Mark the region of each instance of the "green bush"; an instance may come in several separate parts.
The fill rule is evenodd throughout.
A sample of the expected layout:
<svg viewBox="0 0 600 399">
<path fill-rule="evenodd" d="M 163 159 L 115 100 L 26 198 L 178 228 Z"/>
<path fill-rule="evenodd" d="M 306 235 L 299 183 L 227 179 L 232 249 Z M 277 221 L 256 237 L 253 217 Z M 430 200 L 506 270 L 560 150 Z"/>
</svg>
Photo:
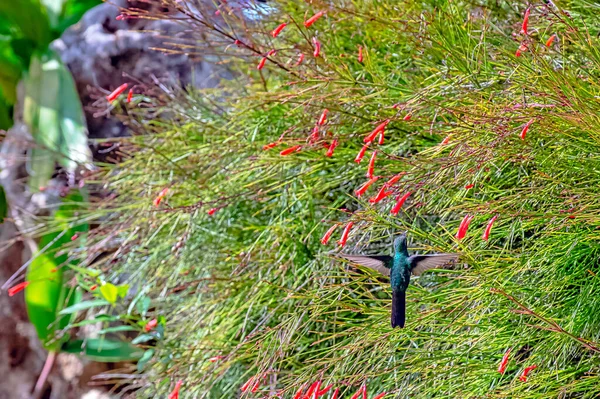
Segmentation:
<svg viewBox="0 0 600 399">
<path fill-rule="evenodd" d="M 95 239 L 120 238 L 120 245 L 106 278 L 127 275 L 138 296 L 120 305 L 131 312 L 144 297 L 153 302 L 143 320 L 163 315 L 166 323 L 142 369 L 150 383 L 138 392 L 142 398 L 169 391 L 176 379 L 183 379 L 182 396 L 215 398 L 235 398 L 245 380 L 254 375 L 266 376 L 259 390 L 247 397 L 266 397 L 282 389 L 288 398 L 301 386 L 320 379 L 340 387 L 345 398 L 366 382 L 370 392 L 390 391 L 389 397 L 430 397 L 589 398 L 598 396 L 600 286 L 598 280 L 598 186 L 600 60 L 596 3 L 532 4 L 527 36 L 519 33 L 526 5 L 492 1 L 352 1 L 313 5 L 281 0 L 257 22 L 244 24 L 223 4 L 219 18 L 209 9 L 197 14 L 176 1 L 170 5 L 187 16 L 178 20 L 203 39 L 194 52 L 220 59 L 239 74 L 217 90 L 173 92 L 154 98 L 155 107 L 128 110 L 132 127 L 140 132 L 120 147 L 126 159 L 100 177 L 117 196 L 98 207 L 104 221 Z M 462 253 L 465 266 L 416 277 L 407 293 L 407 328 L 390 329 L 390 291 L 387 279 L 349 265 L 332 256 L 341 226 L 326 247 L 319 240 L 332 223 L 355 222 L 344 252 L 387 253 L 395 233 L 408 229 L 412 250 Z M 353 162 L 367 133 L 389 118 L 384 145 L 373 143 L 360 164 Z M 375 174 L 383 177 L 359 199 L 353 192 L 366 181 L 367 162 L 376 148 Z M 405 172 L 391 196 L 374 205 L 368 201 L 389 177 Z M 317 142 L 308 139 L 324 108 L 330 110 Z M 465 240 L 454 238 L 463 216 L 474 216 Z M 389 214 L 397 196 L 413 192 L 397 216 Z M 320 10 L 328 12 L 308 29 L 301 23 Z M 496 371 L 507 349 L 513 348 L 504 375 Z M 489 219 L 498 214 L 488 241 L 481 238 Z M 290 23 L 275 39 L 268 33 L 284 21 Z M 271 48 L 277 50 L 259 71 L 256 66 Z M 330 158 L 324 155 L 333 138 L 340 143 Z M 313 57 L 313 36 L 322 44 L 320 57 Z M 525 383 L 518 378 L 526 367 L 536 364 Z M 297 145 L 302 149 L 284 157 L 279 151 Z M 157 207 L 152 202 L 168 186 L 169 191 Z M 559 36 L 549 48 L 544 44 L 553 33 Z M 304 63 L 294 66 L 299 53 L 305 53 Z M 357 61 L 359 46 L 363 47 L 363 63 Z M 274 148 L 263 150 L 264 145 L 277 142 Z M 170 119 L 155 119 L 161 111 Z"/>
</svg>

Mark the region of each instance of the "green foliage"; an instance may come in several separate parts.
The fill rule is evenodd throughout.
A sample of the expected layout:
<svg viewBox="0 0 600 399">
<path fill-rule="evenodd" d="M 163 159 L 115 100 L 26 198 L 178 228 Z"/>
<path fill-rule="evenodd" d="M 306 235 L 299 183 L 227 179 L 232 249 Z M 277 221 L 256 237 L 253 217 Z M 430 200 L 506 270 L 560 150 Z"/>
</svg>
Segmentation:
<svg viewBox="0 0 600 399">
<path fill-rule="evenodd" d="M 341 387 L 345 396 L 366 382 L 371 392 L 390 391 L 389 397 L 590 398 L 600 396 L 600 331 L 596 314 L 600 311 L 598 201 L 600 62 L 596 6 L 577 0 L 561 5 L 532 4 L 528 37 L 518 34 L 526 5 L 503 2 L 410 1 L 340 1 L 308 30 L 301 21 L 320 10 L 295 1 L 278 1 L 275 12 L 254 25 L 238 20 L 238 13 L 220 12 L 227 24 L 212 26 L 212 9 L 199 15 L 173 1 L 171 5 L 190 17 L 177 19 L 198 35 L 198 53 L 225 57 L 238 75 L 219 90 L 179 93 L 155 99 L 156 108 L 127 109 L 132 125 L 145 127 L 120 147 L 127 159 L 98 178 L 119 196 L 97 209 L 103 227 L 95 240 L 120 237 L 119 253 L 103 266 L 113 276 L 121 276 L 141 293 L 119 316 L 143 319 L 165 316 L 164 334 L 141 334 L 135 343 L 157 343 L 143 368 L 151 385 L 138 392 L 144 398 L 167 392 L 169 380 L 184 378 L 186 395 L 209 398 L 236 398 L 242 383 L 255 374 L 268 377 L 254 397 L 273 396 L 279 389 L 288 397 L 302 385 L 320 379 Z M 413 250 L 424 252 L 462 252 L 465 266 L 415 277 L 407 294 L 407 328 L 389 328 L 390 290 L 386 279 L 343 263 L 330 255 L 341 228 L 326 247 L 319 240 L 332 223 L 355 222 L 344 252 L 388 252 L 394 233 L 408 229 Z M 361 164 L 353 162 L 365 136 L 385 119 L 390 119 L 384 144 L 372 144 Z M 363 182 L 373 148 L 377 150 L 375 174 L 383 177 L 360 199 L 353 193 Z M 377 204 L 368 201 L 389 178 L 405 172 L 389 197 Z M 316 143 L 308 139 L 324 107 L 330 112 Z M 454 238 L 464 214 L 475 215 L 465 240 Z M 390 215 L 395 196 L 413 192 L 398 216 Z M 497 372 L 499 361 L 510 347 L 513 351 L 504 375 Z M 493 215 L 499 215 L 488 241 L 481 240 L 484 228 Z M 291 22 L 276 40 L 268 33 L 283 20 Z M 259 72 L 255 65 L 272 47 L 278 50 Z M 165 186 L 171 190 L 158 208 L 151 203 Z M 335 137 L 340 142 L 332 157 L 325 157 L 325 148 Z M 313 58 L 312 36 L 322 42 L 322 56 Z M 525 367 L 536 364 L 526 383 L 518 380 Z M 285 157 L 277 153 L 296 144 L 303 148 Z M 552 48 L 543 45 L 553 32 L 560 37 Z M 364 46 L 364 63 L 355 59 L 358 46 Z M 292 67 L 300 51 L 307 55 L 303 64 Z M 527 51 L 515 58 L 520 43 L 527 42 Z M 151 306 L 138 305 L 142 296 L 152 298 Z M 529 121 L 533 121 L 523 140 L 519 136 Z M 275 148 L 262 150 L 264 144 L 279 142 Z M 247 45 L 238 47 L 232 43 L 236 38 Z"/>
<path fill-rule="evenodd" d="M 69 324 L 71 312 L 62 312 L 63 308 L 77 309 L 82 306 L 75 304 L 82 299 L 76 287 L 70 288 L 64 279 L 65 267 L 70 264 L 76 264 L 75 260 L 69 258 L 68 254 L 61 253 L 74 235 L 87 232 L 89 228 L 88 224 L 84 222 L 77 222 L 77 214 L 83 210 L 82 206 L 84 199 L 80 192 L 73 192 L 63 198 L 63 202 L 53 215 L 55 231 L 47 233 L 40 238 L 39 245 L 40 251 L 35 255 L 27 270 L 26 279 L 29 283 L 25 290 L 25 301 L 30 322 L 34 325 L 40 339 L 46 348 L 53 350 L 59 348 L 68 336 L 64 335 L 57 335 L 57 332 L 63 333 L 63 329 Z"/>
<path fill-rule="evenodd" d="M 93 361 L 102 362 L 113 362 L 134 361 L 140 359 L 144 355 L 144 351 L 126 342 L 106 339 L 89 339 L 85 340 L 79 340 L 71 341 L 62 347 L 62 351 L 69 353 L 80 354 Z"/>
</svg>

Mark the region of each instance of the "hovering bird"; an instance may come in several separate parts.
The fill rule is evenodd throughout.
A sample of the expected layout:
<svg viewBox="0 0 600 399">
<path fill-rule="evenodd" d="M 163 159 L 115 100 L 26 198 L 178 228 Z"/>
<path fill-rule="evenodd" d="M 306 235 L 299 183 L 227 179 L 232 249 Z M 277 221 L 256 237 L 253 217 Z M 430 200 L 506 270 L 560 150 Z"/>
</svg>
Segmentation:
<svg viewBox="0 0 600 399">
<path fill-rule="evenodd" d="M 410 280 L 411 274 L 420 275 L 427 270 L 444 266 L 456 262 L 460 255 L 451 253 L 445 254 L 417 255 L 408 256 L 406 233 L 404 233 L 395 239 L 393 248 L 394 252 L 394 256 L 382 255 L 376 255 L 366 256 L 356 255 L 340 254 L 338 255 L 350 261 L 377 271 L 386 276 L 390 276 L 392 291 L 392 306 L 391 323 L 392 327 L 398 327 L 403 328 L 405 324 L 405 296 Z"/>
</svg>

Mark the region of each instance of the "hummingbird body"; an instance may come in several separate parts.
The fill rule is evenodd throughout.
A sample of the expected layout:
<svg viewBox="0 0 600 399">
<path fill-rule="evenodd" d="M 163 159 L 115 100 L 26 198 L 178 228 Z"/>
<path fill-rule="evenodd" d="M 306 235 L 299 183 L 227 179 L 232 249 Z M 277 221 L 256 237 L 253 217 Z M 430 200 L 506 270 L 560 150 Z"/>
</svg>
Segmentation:
<svg viewBox="0 0 600 399">
<path fill-rule="evenodd" d="M 430 269 L 443 266 L 458 260 L 458 254 L 449 254 L 417 255 L 409 256 L 406 241 L 406 235 L 405 233 L 394 240 L 394 252 L 393 256 L 381 255 L 368 256 L 350 255 L 341 254 L 341 256 L 360 265 L 368 267 L 390 277 L 390 281 L 392 290 L 392 302 L 391 323 L 392 327 L 404 327 L 405 323 L 405 309 L 406 291 L 409 285 L 411 274 L 419 275 L 423 272 Z"/>
</svg>

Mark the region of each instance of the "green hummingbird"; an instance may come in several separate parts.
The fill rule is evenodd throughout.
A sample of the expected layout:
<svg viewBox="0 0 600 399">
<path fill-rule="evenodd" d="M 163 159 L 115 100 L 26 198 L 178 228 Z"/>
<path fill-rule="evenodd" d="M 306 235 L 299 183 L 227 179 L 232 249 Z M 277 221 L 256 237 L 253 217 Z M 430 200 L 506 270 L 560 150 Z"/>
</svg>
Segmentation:
<svg viewBox="0 0 600 399">
<path fill-rule="evenodd" d="M 393 246 L 394 252 L 394 256 L 382 255 L 372 255 L 366 256 L 356 255 L 340 254 L 338 255 L 350 261 L 377 271 L 386 276 L 390 276 L 392 292 L 392 304 L 391 323 L 392 327 L 398 327 L 403 328 L 405 324 L 405 301 L 406 291 L 409 285 L 411 274 L 416 275 L 420 275 L 427 270 L 444 266 L 455 263 L 458 259 L 460 255 L 451 253 L 424 255 L 415 255 L 409 256 L 407 246 L 407 242 L 406 233 L 403 234 L 396 238 Z"/>
</svg>

